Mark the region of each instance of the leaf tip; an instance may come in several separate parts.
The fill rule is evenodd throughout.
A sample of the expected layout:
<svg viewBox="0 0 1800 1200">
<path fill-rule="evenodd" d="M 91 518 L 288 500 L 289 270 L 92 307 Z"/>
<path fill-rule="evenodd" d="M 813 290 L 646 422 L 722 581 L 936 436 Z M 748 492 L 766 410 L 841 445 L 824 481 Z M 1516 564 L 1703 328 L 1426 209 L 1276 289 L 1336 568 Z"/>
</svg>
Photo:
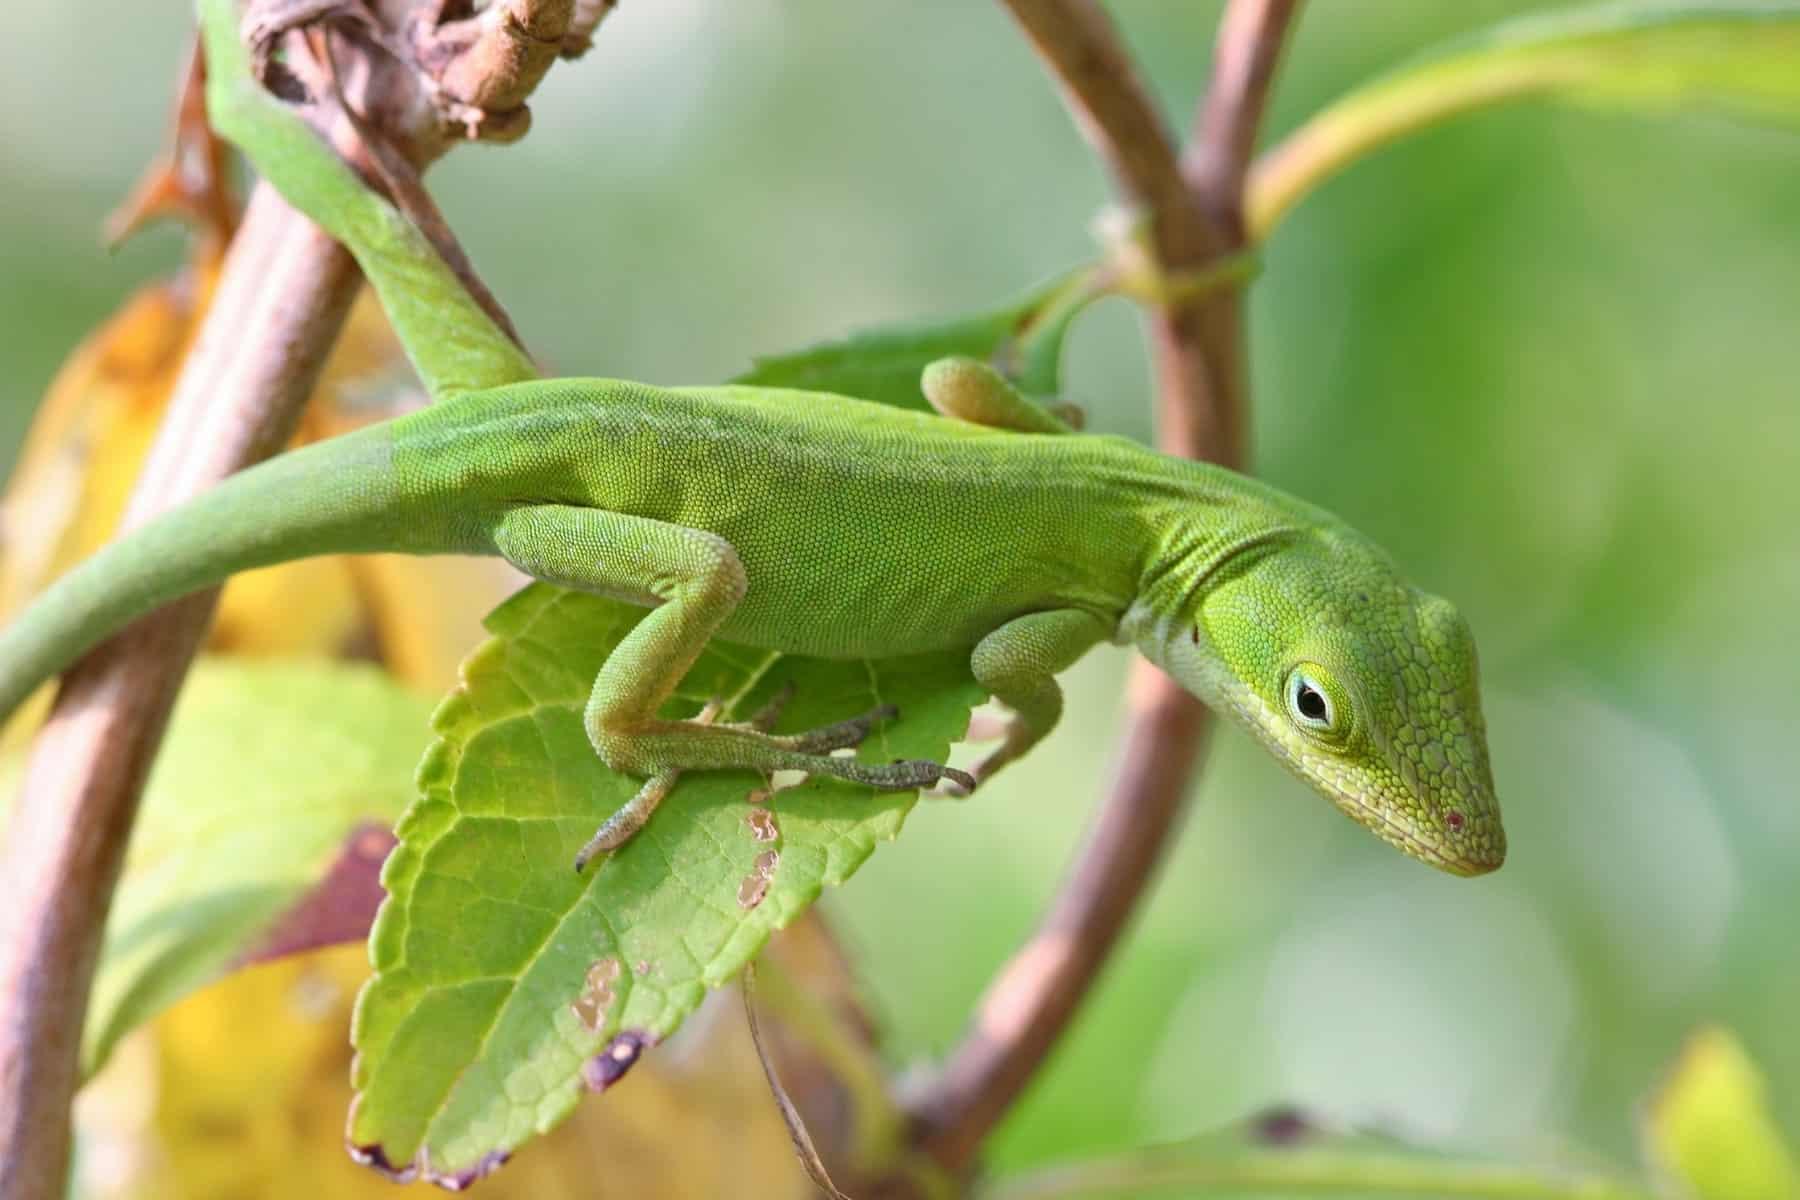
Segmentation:
<svg viewBox="0 0 1800 1200">
<path fill-rule="evenodd" d="M 403 1165 L 396 1165 L 388 1157 L 383 1147 L 379 1143 L 361 1144 L 350 1142 L 346 1147 L 351 1159 L 359 1165 L 367 1167 L 377 1172 L 392 1182 L 401 1184 L 413 1182 L 419 1176 L 419 1162 L 415 1159 Z"/>
<path fill-rule="evenodd" d="M 326 946 L 365 939 L 385 896 L 379 880 L 382 865 L 398 841 L 384 822 L 364 821 L 348 834 L 320 880 L 284 912 L 277 915 L 258 943 L 247 946 L 233 965 L 251 965 Z"/>
</svg>

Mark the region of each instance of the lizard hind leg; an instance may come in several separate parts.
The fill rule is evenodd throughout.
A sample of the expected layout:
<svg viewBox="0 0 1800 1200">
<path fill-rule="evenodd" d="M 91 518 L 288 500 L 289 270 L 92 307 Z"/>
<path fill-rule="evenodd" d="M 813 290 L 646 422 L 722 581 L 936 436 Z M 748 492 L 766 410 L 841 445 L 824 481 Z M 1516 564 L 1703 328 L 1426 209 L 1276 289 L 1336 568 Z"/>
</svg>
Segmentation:
<svg viewBox="0 0 1800 1200">
<path fill-rule="evenodd" d="M 717 534 L 642 517 L 568 505 L 527 505 L 507 511 L 494 529 L 494 547 L 513 565 L 540 580 L 651 606 L 648 614 L 612 649 L 595 680 L 584 714 L 584 727 L 597 753 L 614 769 L 650 780 L 610 825 L 605 846 L 589 845 L 593 853 L 622 844 L 647 820 L 683 770 L 792 769 L 890 790 L 926 787 L 945 779 L 973 786 L 967 774 L 927 760 L 904 760 L 878 765 L 834 756 L 828 752 L 857 744 L 892 710 L 883 708 L 808 732 L 777 736 L 750 725 L 661 718 L 655 715 L 744 596 L 748 583 L 735 549 Z"/>
<path fill-rule="evenodd" d="M 578 874 L 598 855 L 622 846 L 641 830 L 674 787 L 682 773 L 682 768 L 666 768 L 648 778 L 633 797 L 608 817 L 576 856 L 574 867 Z M 817 755 L 860 744 L 879 722 L 899 715 L 894 705 L 884 705 L 859 716 L 798 734 L 769 737 L 781 747 Z M 791 686 L 783 689 L 765 708 L 745 722 L 730 723 L 727 727 L 768 733 L 792 693 Z M 693 720 L 696 724 L 714 726 L 722 709 L 722 702 L 712 699 Z"/>
</svg>

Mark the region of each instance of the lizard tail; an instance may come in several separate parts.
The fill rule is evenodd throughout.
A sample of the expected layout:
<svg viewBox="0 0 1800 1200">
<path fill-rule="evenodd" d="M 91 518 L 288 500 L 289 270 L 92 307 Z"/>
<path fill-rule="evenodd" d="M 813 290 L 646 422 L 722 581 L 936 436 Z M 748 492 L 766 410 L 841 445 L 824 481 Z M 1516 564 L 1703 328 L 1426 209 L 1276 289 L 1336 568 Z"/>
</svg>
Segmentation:
<svg viewBox="0 0 1800 1200">
<path fill-rule="evenodd" d="M 238 474 L 115 541 L 62 576 L 0 632 L 0 725 L 41 684 L 70 666 L 84 652 L 133 619 L 177 599 L 219 583 L 237 571 L 316 555 L 395 547 L 392 514 L 391 432 L 382 424 L 285 454 Z"/>
</svg>

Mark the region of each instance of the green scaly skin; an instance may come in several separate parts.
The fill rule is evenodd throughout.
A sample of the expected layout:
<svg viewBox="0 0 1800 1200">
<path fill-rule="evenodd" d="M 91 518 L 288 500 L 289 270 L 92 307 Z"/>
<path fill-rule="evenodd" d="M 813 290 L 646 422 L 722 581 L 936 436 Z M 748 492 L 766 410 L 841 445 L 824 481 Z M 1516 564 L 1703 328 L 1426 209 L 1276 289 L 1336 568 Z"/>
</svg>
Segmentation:
<svg viewBox="0 0 1800 1200">
<path fill-rule="evenodd" d="M 226 0 L 204 0 L 213 77 L 215 117 L 286 192 L 347 242 L 399 315 L 402 335 L 427 380 L 457 379 L 455 401 L 274 459 L 148 525 L 70 572 L 0 637 L 0 715 L 125 621 L 240 570 L 327 553 L 499 554 L 533 577 L 646 605 L 649 614 L 617 647 L 596 679 L 585 717 L 591 742 L 610 767 L 647 778 L 644 792 L 597 834 L 594 850 L 617 846 L 639 827 L 682 769 L 798 769 L 889 787 L 977 783 L 1049 733 L 1063 706 L 1054 676 L 1102 640 L 1132 644 L 1210 706 L 1239 720 L 1285 764 L 1356 820 L 1413 857 L 1459 875 L 1492 871 L 1504 858 L 1468 629 L 1449 602 L 1407 586 L 1385 553 L 1326 513 L 1224 469 L 1167 457 L 1123 439 L 1077 435 L 983 364 L 953 359 L 928 369 L 922 384 L 939 417 L 831 395 L 746 387 L 659 388 L 613 380 L 526 381 L 486 333 L 443 348 L 404 312 L 430 313 L 433 289 L 461 289 L 421 243 L 386 237 L 391 220 L 343 220 L 347 204 L 384 211 L 293 117 L 247 81 Z M 1017 714 L 1006 740 L 969 778 L 934 763 L 865 764 L 826 753 L 859 740 L 879 713 L 804 735 L 772 736 L 751 727 L 658 719 L 657 711 L 712 636 L 784 652 L 857 659 L 966 648 L 976 678 Z"/>
</svg>

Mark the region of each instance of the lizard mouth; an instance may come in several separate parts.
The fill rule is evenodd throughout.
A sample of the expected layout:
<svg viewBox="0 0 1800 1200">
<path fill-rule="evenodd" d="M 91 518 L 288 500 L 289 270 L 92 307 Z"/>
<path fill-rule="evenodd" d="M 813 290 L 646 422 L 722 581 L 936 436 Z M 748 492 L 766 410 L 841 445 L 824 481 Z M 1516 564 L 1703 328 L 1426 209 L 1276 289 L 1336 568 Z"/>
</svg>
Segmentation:
<svg viewBox="0 0 1800 1200">
<path fill-rule="evenodd" d="M 1396 820 L 1386 812 L 1367 804 L 1355 795 L 1339 793 L 1335 798 L 1348 815 L 1397 848 L 1437 868 L 1458 876 L 1471 877 L 1490 873 L 1504 864 L 1506 851 L 1503 837 L 1495 839 L 1491 844 L 1472 846 L 1465 850 L 1451 847 L 1424 838 L 1413 828 Z"/>
<path fill-rule="evenodd" d="M 1466 845 L 1454 845 L 1446 839 L 1433 839 L 1413 825 L 1395 818 L 1387 808 L 1370 802 L 1359 792 L 1338 786 L 1307 761 L 1306 756 L 1274 731 L 1280 720 L 1269 705 L 1248 688 L 1227 689 L 1222 696 L 1232 714 L 1288 768 L 1334 804 L 1345 815 L 1401 851 L 1433 867 L 1458 876 L 1471 877 L 1493 872 L 1503 864 L 1506 852 L 1504 835 L 1491 815 L 1480 819 L 1494 822 L 1491 836 L 1462 838 Z M 1494 806 L 1490 803 L 1480 807 L 1491 814 Z"/>
</svg>

